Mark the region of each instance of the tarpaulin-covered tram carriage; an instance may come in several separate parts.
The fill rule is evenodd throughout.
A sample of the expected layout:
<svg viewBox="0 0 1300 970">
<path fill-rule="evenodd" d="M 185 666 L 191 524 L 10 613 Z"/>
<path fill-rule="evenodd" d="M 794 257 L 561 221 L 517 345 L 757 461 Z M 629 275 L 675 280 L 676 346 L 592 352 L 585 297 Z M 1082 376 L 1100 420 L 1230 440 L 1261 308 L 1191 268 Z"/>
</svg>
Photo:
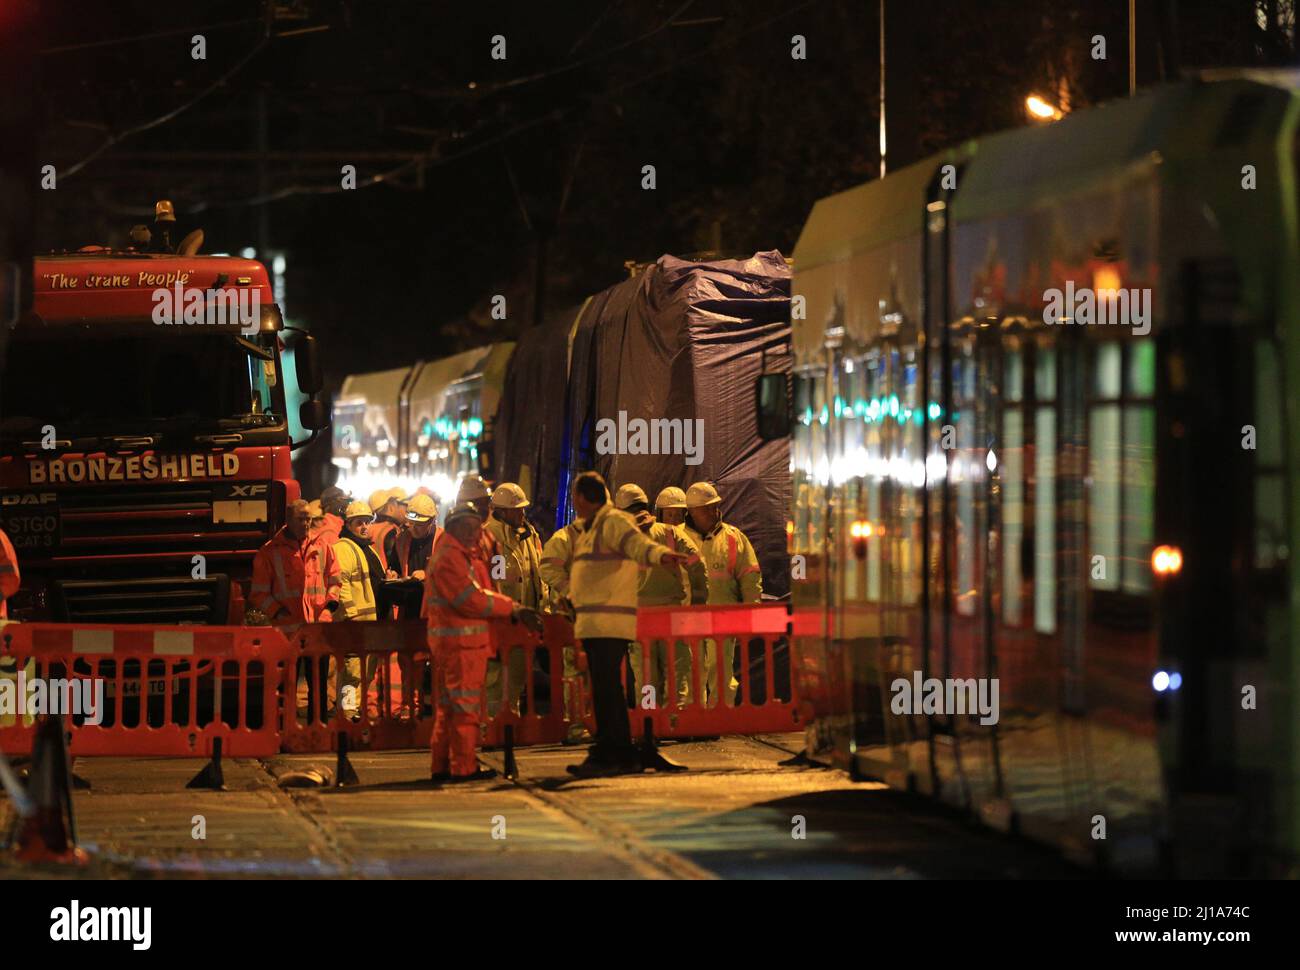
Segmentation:
<svg viewBox="0 0 1300 970">
<path fill-rule="evenodd" d="M 795 321 L 794 543 L 808 561 L 809 582 L 794 584 L 795 606 L 822 614 L 828 635 L 801 639 L 802 694 L 817 710 L 808 741 L 847 769 L 933 794 L 1080 854 L 1138 870 L 1172 862 L 1182 871 L 1284 872 L 1300 845 L 1296 743 L 1297 579 L 1287 560 L 1300 496 L 1293 483 L 1300 425 L 1289 416 L 1287 389 L 1300 362 L 1295 133 L 1300 109 L 1293 80 L 1258 77 L 1173 85 L 1039 128 L 1006 132 L 817 203 L 795 249 L 794 293 L 807 299 L 807 320 Z M 999 682 L 999 719 L 895 709 L 895 683 L 921 677 Z M 1131 301 L 1122 323 L 1086 323 L 1081 290 L 1117 308 L 1121 290 Z M 1244 708 L 1243 689 L 1252 684 L 1269 699 Z"/>
<path fill-rule="evenodd" d="M 614 485 L 636 481 L 653 497 L 663 486 L 713 480 L 724 497 L 723 516 L 746 532 L 760 555 L 766 592 L 779 597 L 787 592 L 789 571 L 785 526 L 790 503 L 787 442 L 760 440 L 754 422 L 753 381 L 761 369 L 789 369 L 789 266 L 780 253 L 761 253 L 744 260 L 689 261 L 669 256 L 639 267 L 630 278 L 522 333 L 517 344 L 502 343 L 398 370 L 348 377 L 335 406 L 335 459 L 344 483 L 360 496 L 397 478 L 432 487 L 446 507 L 463 475 L 482 469 L 493 481 L 518 481 L 530 497 L 532 518 L 546 534 L 569 519 L 568 484 L 578 471 L 595 467 Z M 703 420 L 703 439 L 689 463 L 685 454 L 602 453 L 596 446 L 596 426 L 603 418 L 617 422 L 622 411 L 628 419 Z M 367 430 L 344 441 L 348 427 L 383 431 Z"/>
</svg>

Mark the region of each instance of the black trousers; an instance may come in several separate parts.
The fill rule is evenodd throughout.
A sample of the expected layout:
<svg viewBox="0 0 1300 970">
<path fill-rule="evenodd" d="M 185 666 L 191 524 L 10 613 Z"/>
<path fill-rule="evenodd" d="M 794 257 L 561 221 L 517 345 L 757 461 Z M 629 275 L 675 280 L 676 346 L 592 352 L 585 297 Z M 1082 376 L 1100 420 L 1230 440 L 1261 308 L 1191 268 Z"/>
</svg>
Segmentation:
<svg viewBox="0 0 1300 970">
<path fill-rule="evenodd" d="M 588 638 L 581 642 L 587 655 L 592 687 L 593 703 L 597 729 L 595 742 L 589 756 L 596 760 L 615 760 L 623 758 L 635 751 L 632 743 L 627 704 L 623 683 L 623 666 L 627 658 L 631 641 L 612 638 Z"/>
</svg>

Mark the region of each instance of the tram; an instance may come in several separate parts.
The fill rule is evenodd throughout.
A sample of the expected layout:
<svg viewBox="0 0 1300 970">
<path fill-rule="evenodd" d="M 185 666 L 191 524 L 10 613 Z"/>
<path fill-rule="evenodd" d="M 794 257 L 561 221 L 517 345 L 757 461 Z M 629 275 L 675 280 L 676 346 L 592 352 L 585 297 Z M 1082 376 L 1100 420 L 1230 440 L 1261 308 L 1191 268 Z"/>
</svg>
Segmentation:
<svg viewBox="0 0 1300 970">
<path fill-rule="evenodd" d="M 1292 376 L 1300 372 L 1297 147 L 1300 75 L 1241 72 L 1204 76 L 1034 127 L 997 134 L 817 202 L 794 249 L 791 553 L 805 578 L 792 583 L 795 612 L 819 620 L 796 644 L 810 751 L 853 773 L 932 796 L 1117 872 L 1294 876 L 1300 844 L 1297 765 L 1298 583 L 1288 557 L 1300 499 L 1295 480 L 1300 431 Z M 901 685 L 934 681 L 963 690 L 996 684 L 996 717 L 942 705 L 908 705 Z M 781 430 L 777 396 L 759 394 L 760 425 Z"/>
</svg>

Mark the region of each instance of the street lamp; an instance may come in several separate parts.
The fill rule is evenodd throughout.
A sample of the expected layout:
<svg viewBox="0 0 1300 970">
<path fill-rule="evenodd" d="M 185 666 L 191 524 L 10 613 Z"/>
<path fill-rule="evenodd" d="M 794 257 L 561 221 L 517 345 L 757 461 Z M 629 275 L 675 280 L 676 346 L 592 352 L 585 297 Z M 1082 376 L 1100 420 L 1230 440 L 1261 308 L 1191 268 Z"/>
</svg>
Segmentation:
<svg viewBox="0 0 1300 970">
<path fill-rule="evenodd" d="M 1026 109 L 1032 118 L 1037 121 L 1060 120 L 1064 114 L 1056 107 L 1036 94 L 1032 94 L 1025 99 Z"/>
</svg>

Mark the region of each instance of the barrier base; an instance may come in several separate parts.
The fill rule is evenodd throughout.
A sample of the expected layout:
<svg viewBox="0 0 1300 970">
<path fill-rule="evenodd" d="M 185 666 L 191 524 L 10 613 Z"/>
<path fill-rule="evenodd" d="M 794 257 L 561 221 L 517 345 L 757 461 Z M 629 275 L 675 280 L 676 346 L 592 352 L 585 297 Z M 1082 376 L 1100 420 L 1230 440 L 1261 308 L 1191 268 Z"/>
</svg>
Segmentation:
<svg viewBox="0 0 1300 970">
<path fill-rule="evenodd" d="M 213 751 L 211 759 L 198 774 L 187 783 L 186 789 L 206 789 L 222 791 L 226 789 L 221 761 L 222 755 L 222 738 L 215 738 L 213 742 Z"/>
</svg>

